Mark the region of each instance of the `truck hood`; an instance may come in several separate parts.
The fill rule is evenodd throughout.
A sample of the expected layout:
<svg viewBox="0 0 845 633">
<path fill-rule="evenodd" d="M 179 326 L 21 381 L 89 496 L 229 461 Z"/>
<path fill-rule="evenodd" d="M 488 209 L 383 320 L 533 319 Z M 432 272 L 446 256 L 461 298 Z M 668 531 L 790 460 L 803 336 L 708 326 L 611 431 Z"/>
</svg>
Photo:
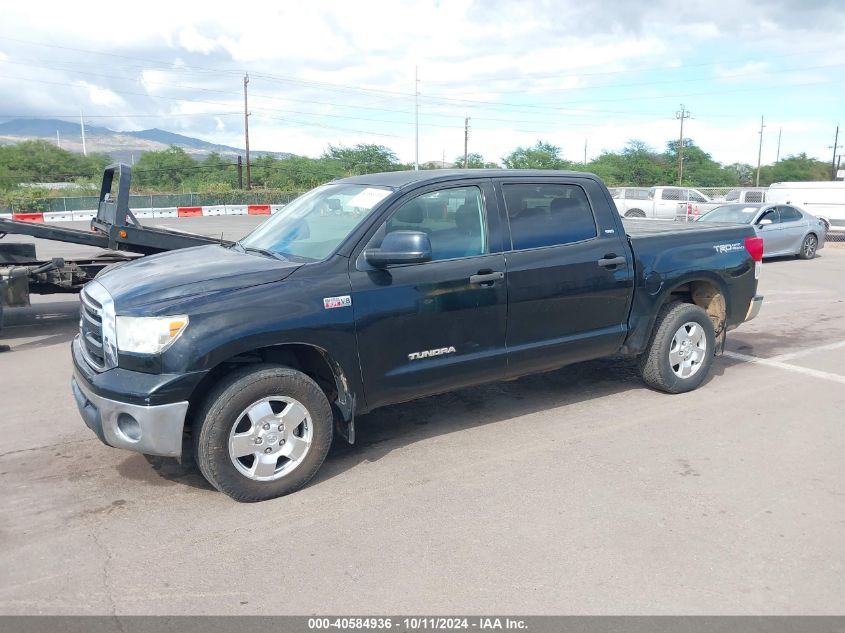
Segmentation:
<svg viewBox="0 0 845 633">
<path fill-rule="evenodd" d="M 112 297 L 118 312 L 155 303 L 201 294 L 242 288 L 284 280 L 302 264 L 278 260 L 256 254 L 246 253 L 219 245 L 208 245 L 177 250 L 145 257 L 114 267 L 97 277 L 97 281 L 106 288 Z"/>
</svg>

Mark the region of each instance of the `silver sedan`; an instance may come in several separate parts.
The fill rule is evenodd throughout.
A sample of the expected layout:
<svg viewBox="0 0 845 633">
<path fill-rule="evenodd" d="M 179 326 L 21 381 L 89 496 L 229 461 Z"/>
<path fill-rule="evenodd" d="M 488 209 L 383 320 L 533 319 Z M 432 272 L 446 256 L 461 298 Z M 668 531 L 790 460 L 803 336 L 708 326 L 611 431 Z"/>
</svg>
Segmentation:
<svg viewBox="0 0 845 633">
<path fill-rule="evenodd" d="M 761 204 L 729 204 L 720 206 L 701 216 L 698 222 L 717 222 L 753 225 L 757 235 L 764 239 L 764 257 L 796 255 L 802 259 L 812 259 L 818 250 L 824 247 L 826 232 L 825 224 L 814 216 L 794 206 L 782 204 Z"/>
</svg>

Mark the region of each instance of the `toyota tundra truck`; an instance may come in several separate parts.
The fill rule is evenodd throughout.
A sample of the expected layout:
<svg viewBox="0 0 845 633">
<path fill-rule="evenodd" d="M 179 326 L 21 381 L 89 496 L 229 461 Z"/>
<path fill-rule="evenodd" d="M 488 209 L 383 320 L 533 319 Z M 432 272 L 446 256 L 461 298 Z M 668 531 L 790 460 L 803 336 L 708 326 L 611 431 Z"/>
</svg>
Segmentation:
<svg viewBox="0 0 845 633">
<path fill-rule="evenodd" d="M 492 381 L 505 380 L 605 356 L 635 357 L 645 384 L 671 394 L 693 390 L 704 382 L 727 331 L 756 316 L 763 298 L 756 293 L 764 244 L 751 227 L 700 223 L 687 225 L 620 219 L 607 188 L 596 176 L 584 173 L 510 170 L 437 170 L 371 174 L 337 180 L 302 195 L 237 243 L 206 245 L 153 255 L 105 269 L 81 291 L 80 331 L 72 343 L 72 391 L 85 423 L 107 446 L 145 453 L 194 460 L 211 485 L 239 501 L 258 501 L 285 495 L 305 485 L 320 468 L 334 438 L 354 443 L 356 418 L 376 408 Z"/>
</svg>

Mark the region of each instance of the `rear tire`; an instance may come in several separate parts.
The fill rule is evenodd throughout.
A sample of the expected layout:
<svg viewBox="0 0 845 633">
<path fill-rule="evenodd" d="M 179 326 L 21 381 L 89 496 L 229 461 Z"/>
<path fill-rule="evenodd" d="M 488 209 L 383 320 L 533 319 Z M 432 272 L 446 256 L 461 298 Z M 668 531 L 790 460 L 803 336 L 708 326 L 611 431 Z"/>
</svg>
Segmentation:
<svg viewBox="0 0 845 633">
<path fill-rule="evenodd" d="M 253 365 L 230 375 L 215 386 L 197 413 L 194 431 L 194 456 L 201 473 L 214 487 L 236 500 L 248 502 L 267 500 L 294 492 L 305 485 L 315 474 L 325 459 L 333 439 L 333 418 L 330 405 L 324 393 L 313 380 L 301 372 L 281 366 Z"/>
<path fill-rule="evenodd" d="M 647 351 L 640 358 L 640 373 L 645 383 L 652 388 L 669 393 L 682 393 L 696 389 L 706 378 L 712 364 L 715 348 L 715 334 L 712 322 L 706 312 L 700 307 L 694 304 L 673 302 L 660 308 Z"/>
<path fill-rule="evenodd" d="M 798 256 L 800 259 L 809 260 L 814 258 L 818 247 L 818 238 L 813 234 L 808 234 L 803 241 Z"/>
<path fill-rule="evenodd" d="M 643 210 L 637 209 L 633 209 L 626 212 L 625 215 L 626 218 L 645 218 L 646 216 Z"/>
</svg>

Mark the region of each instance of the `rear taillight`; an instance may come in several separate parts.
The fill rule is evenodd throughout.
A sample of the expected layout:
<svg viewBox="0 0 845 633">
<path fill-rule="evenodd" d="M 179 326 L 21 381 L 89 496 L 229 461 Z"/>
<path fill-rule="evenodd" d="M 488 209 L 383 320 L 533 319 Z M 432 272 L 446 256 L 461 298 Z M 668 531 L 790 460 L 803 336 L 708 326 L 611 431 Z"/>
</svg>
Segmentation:
<svg viewBox="0 0 845 633">
<path fill-rule="evenodd" d="M 754 261 L 758 262 L 762 261 L 764 248 L 763 238 L 757 237 L 746 237 L 744 243 L 746 249 Z"/>
</svg>

